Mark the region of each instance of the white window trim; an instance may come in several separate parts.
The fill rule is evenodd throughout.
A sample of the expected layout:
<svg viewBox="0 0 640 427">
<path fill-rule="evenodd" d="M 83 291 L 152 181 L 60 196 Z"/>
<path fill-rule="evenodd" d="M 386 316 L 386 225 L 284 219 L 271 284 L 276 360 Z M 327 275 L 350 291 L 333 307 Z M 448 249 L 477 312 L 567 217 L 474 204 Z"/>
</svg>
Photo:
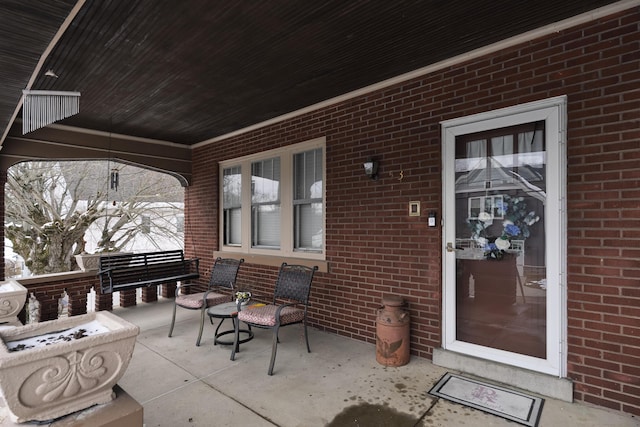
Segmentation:
<svg viewBox="0 0 640 427">
<path fill-rule="evenodd" d="M 323 243 L 320 252 L 295 251 L 293 247 L 294 238 L 293 233 L 293 155 L 321 147 L 323 155 L 323 184 L 322 188 L 323 214 L 323 231 L 326 233 L 326 136 L 283 147 L 219 162 L 219 230 L 223 230 L 224 213 L 222 185 L 224 169 L 236 166 L 241 166 L 242 182 L 242 208 L 241 219 L 242 223 L 241 234 L 241 245 L 225 245 L 221 236 L 219 248 L 220 252 L 264 256 L 270 256 L 319 260 L 325 260 L 326 252 L 326 234 L 323 237 Z M 281 157 L 281 189 L 280 194 L 281 216 L 281 237 L 279 249 L 268 249 L 251 247 L 251 185 L 251 163 L 259 160 L 268 159 L 274 157 Z"/>
</svg>

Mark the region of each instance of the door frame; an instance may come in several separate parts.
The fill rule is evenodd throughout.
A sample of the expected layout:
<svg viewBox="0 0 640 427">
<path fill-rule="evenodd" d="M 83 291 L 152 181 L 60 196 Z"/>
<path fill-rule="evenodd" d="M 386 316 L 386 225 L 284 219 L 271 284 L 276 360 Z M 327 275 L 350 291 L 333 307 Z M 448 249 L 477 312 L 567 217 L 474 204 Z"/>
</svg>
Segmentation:
<svg viewBox="0 0 640 427">
<path fill-rule="evenodd" d="M 548 374 L 566 377 L 567 353 L 566 229 L 566 114 L 567 96 L 560 96 L 441 122 L 442 136 L 443 227 L 442 232 L 442 287 L 443 326 L 442 347 L 447 350 Z M 456 261 L 455 252 L 447 250 L 447 242 L 455 243 L 455 140 L 456 136 L 502 128 L 541 120 L 545 120 L 547 197 L 545 208 L 547 287 L 546 341 L 547 350 L 545 359 L 522 355 L 456 340 Z"/>
</svg>

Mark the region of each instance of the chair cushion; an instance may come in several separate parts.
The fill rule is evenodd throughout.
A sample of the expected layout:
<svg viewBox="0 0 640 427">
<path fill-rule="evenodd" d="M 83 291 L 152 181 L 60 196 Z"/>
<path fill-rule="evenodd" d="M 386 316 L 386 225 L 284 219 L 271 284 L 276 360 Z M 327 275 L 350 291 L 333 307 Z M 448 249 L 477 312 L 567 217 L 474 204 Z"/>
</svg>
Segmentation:
<svg viewBox="0 0 640 427">
<path fill-rule="evenodd" d="M 199 309 L 203 308 L 203 303 L 204 292 L 185 295 L 178 295 L 175 300 L 175 304 L 181 307 L 191 309 Z M 211 292 L 207 297 L 207 307 L 215 305 L 224 303 L 230 301 L 230 297 L 227 295 Z"/>
<path fill-rule="evenodd" d="M 274 327 L 276 323 L 276 319 L 275 316 L 278 306 L 274 305 L 264 305 L 266 306 L 254 307 L 249 306 L 238 313 L 238 319 L 241 321 L 258 325 Z M 304 310 L 296 307 L 288 306 L 281 311 L 281 325 L 299 322 L 304 319 Z"/>
</svg>

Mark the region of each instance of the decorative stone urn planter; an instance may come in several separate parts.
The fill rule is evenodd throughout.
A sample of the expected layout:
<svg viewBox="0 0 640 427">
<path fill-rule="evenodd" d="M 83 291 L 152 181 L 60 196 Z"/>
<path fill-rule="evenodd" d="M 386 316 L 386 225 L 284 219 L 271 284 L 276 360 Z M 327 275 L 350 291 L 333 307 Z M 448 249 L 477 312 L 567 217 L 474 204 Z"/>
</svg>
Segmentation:
<svg viewBox="0 0 640 427">
<path fill-rule="evenodd" d="M 82 271 L 94 270 L 98 270 L 99 266 L 99 258 L 102 256 L 109 256 L 118 255 L 131 254 L 131 252 L 105 252 L 103 253 L 88 254 L 86 253 L 75 255 L 76 262 Z"/>
<path fill-rule="evenodd" d="M 13 280 L 0 282 L 0 325 L 11 325 L 16 326 L 21 324 L 18 319 L 17 316 L 22 309 L 25 303 L 27 294 L 27 289 L 19 283 Z"/>
<path fill-rule="evenodd" d="M 100 254 L 79 254 L 75 256 L 76 262 L 82 271 L 93 270 L 98 270 L 99 260 Z"/>
<path fill-rule="evenodd" d="M 2 342 L 0 349 L 0 390 L 14 422 L 47 421 L 99 404 L 107 403 L 114 398 L 113 388 L 125 372 L 131 359 L 139 328 L 111 313 L 103 311 L 22 326 L 0 331 Z"/>
</svg>

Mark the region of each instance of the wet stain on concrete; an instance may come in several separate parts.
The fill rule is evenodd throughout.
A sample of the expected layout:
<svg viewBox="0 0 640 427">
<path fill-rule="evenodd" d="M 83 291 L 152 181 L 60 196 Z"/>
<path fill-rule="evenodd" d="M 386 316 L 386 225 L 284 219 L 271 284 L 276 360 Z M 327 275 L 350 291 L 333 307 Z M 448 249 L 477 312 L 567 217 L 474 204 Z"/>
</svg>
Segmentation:
<svg viewBox="0 0 640 427">
<path fill-rule="evenodd" d="M 393 385 L 395 386 L 395 388 L 401 393 L 406 393 L 407 391 L 407 387 L 405 384 L 401 383 L 397 383 Z"/>
<path fill-rule="evenodd" d="M 414 427 L 419 420 L 416 417 L 406 414 L 401 413 L 394 409 L 384 405 L 362 403 L 357 405 L 351 406 L 346 408 L 333 419 L 326 427 L 388 427 Z"/>
</svg>

